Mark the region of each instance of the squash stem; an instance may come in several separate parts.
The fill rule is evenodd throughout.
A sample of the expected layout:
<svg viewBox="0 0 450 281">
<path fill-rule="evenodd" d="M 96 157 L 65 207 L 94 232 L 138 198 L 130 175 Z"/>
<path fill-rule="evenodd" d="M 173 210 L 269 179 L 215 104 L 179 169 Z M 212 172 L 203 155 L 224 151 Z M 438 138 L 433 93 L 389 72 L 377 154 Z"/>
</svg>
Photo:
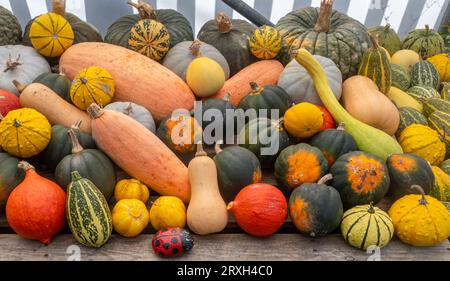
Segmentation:
<svg viewBox="0 0 450 281">
<path fill-rule="evenodd" d="M 20 93 L 21 93 L 25 90 L 26 86 L 16 80 L 13 80 L 12 82 L 16 88 L 19 92 Z"/>
<path fill-rule="evenodd" d="M 128 106 L 125 108 L 123 112 L 124 114 L 129 116 L 132 112 L 133 111 L 132 108 L 132 104 L 133 103 L 129 102 Z"/>
<path fill-rule="evenodd" d="M 216 16 L 216 22 L 218 30 L 221 33 L 229 33 L 232 29 L 232 22 L 230 17 L 226 14 L 222 12 Z"/>
<path fill-rule="evenodd" d="M 422 196 L 423 197 L 419 200 L 419 204 L 423 205 L 427 205 L 428 203 L 427 199 L 426 201 L 425 193 L 422 187 L 418 185 L 413 185 L 409 188 L 413 190 L 419 191 Z"/>
<path fill-rule="evenodd" d="M 384 29 L 385 32 L 389 31 L 391 27 L 392 26 L 388 23 L 387 23 Z"/>
<path fill-rule="evenodd" d="M 254 96 L 257 95 L 261 94 L 261 93 L 263 90 L 263 88 L 259 86 L 258 85 L 256 82 L 251 82 L 249 83 L 252 90 L 252 93 L 250 95 Z"/>
<path fill-rule="evenodd" d="M 234 201 L 233 201 L 229 203 L 228 202 L 227 209 L 229 211 L 231 211 L 233 209 L 234 205 Z"/>
<path fill-rule="evenodd" d="M 332 174 L 328 174 L 326 175 L 319 180 L 318 184 L 320 185 L 324 185 L 329 181 L 333 179 L 333 178 Z"/>
<path fill-rule="evenodd" d="M 77 132 L 78 132 L 81 126 L 82 122 L 81 118 L 80 120 L 79 118 L 75 123 L 75 124 L 71 126 L 71 129 Z"/>
<path fill-rule="evenodd" d="M 333 1 L 334 0 L 322 0 L 319 13 L 318 19 L 314 28 L 315 31 L 319 33 L 324 32 L 328 32 L 330 28 L 332 11 Z"/>
<path fill-rule="evenodd" d="M 90 118 L 92 119 L 96 119 L 103 115 L 104 111 L 100 106 L 94 103 L 87 108 L 87 112 Z"/>
<path fill-rule="evenodd" d="M 207 153 L 204 151 L 203 146 L 201 142 L 200 141 L 197 145 L 197 151 L 195 155 L 195 157 L 198 157 L 207 156 Z"/>
<path fill-rule="evenodd" d="M 32 170 L 34 171 L 35 169 L 36 168 L 27 162 L 25 161 L 20 161 L 18 164 L 18 168 L 22 169 L 26 171 Z"/>
<path fill-rule="evenodd" d="M 23 64 L 20 62 L 20 53 L 16 59 L 12 59 L 11 55 L 10 53 L 8 60 L 6 62 L 6 67 L 3 72 L 5 72 L 5 73 L 11 70 L 14 70 L 19 66 Z"/>
<path fill-rule="evenodd" d="M 74 130 L 70 129 L 68 132 L 69 137 L 72 145 L 72 154 L 75 154 L 80 152 L 84 150 L 84 149 L 81 145 L 78 139 Z"/>
<path fill-rule="evenodd" d="M 72 182 L 77 181 L 82 179 L 82 178 L 78 171 L 72 171 L 71 174 L 71 178 Z"/>
<path fill-rule="evenodd" d="M 345 130 L 345 124 L 346 123 L 343 122 L 339 123 L 339 124 L 337 128 L 338 131 L 340 131 L 344 132 Z"/>
<path fill-rule="evenodd" d="M 232 95 L 230 92 L 226 92 L 226 93 L 223 98 L 224 101 L 229 102 Z"/>
<path fill-rule="evenodd" d="M 141 19 L 149 19 L 156 20 L 156 13 L 154 9 L 150 4 L 145 2 L 146 1 L 139 0 L 138 3 L 135 3 L 131 0 L 126 3 L 132 6 L 138 10 L 139 15 Z"/>
<path fill-rule="evenodd" d="M 201 41 L 197 39 L 193 41 L 193 42 L 189 48 L 193 56 L 197 57 L 201 56 L 200 49 L 201 45 Z"/>
<path fill-rule="evenodd" d="M 380 47 L 378 37 L 379 39 L 378 33 L 376 36 L 372 35 L 369 35 L 371 41 L 374 48 L 374 49 L 378 50 Z"/>
<path fill-rule="evenodd" d="M 64 0 L 53 0 L 52 3 L 52 12 L 62 16 L 64 16 L 66 12 L 66 1 Z"/>
<path fill-rule="evenodd" d="M 368 211 L 370 214 L 374 214 L 375 212 L 373 204 L 375 202 L 370 202 L 370 204 L 368 210 Z"/>
</svg>

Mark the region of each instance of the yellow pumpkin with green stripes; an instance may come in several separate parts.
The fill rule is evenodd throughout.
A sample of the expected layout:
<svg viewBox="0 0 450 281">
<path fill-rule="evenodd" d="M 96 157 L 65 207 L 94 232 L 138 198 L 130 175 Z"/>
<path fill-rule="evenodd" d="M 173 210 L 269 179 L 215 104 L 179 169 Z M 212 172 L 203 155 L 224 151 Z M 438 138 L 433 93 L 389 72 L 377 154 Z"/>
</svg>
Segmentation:
<svg viewBox="0 0 450 281">
<path fill-rule="evenodd" d="M 450 175 L 449 175 L 440 168 L 436 166 L 432 166 L 432 170 L 434 175 L 435 181 L 430 193 L 430 195 L 437 199 L 441 201 L 450 202 Z"/>
<path fill-rule="evenodd" d="M 75 77 L 72 83 L 70 94 L 71 100 L 76 106 L 82 110 L 86 110 L 93 102 L 103 107 L 110 103 L 114 95 L 115 89 L 115 84 L 112 76 L 107 70 L 96 66 L 92 66 L 81 70 Z"/>
<path fill-rule="evenodd" d="M 132 28 L 130 32 L 130 36 L 128 42 L 129 48 L 154 60 L 159 61 L 166 55 L 169 50 L 170 46 L 170 35 L 168 31 L 163 24 L 154 20 L 145 19 L 137 22 Z"/>
<path fill-rule="evenodd" d="M 36 18 L 32 23 L 30 29 L 29 36 L 32 46 L 42 55 L 48 57 L 59 57 L 74 43 L 74 32 L 68 21 L 62 16 L 55 13 L 46 13 Z"/>
<path fill-rule="evenodd" d="M 276 57 L 280 51 L 282 46 L 282 38 L 277 29 L 269 26 L 264 25 L 254 31 L 253 35 L 249 38 L 249 42 L 251 53 L 256 57 L 260 59 L 272 59 Z"/>
</svg>

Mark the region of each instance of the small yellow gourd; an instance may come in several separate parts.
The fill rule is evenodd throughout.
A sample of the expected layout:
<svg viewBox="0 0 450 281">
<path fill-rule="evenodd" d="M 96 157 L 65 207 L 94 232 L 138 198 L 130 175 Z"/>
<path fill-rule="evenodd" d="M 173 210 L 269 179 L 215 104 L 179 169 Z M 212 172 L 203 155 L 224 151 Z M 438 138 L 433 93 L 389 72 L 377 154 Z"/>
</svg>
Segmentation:
<svg viewBox="0 0 450 281">
<path fill-rule="evenodd" d="M 70 95 L 72 101 L 80 110 L 86 110 L 91 104 L 95 103 L 103 107 L 110 103 L 114 95 L 115 89 L 115 84 L 112 76 L 107 70 L 96 66 L 92 66 L 83 69 L 76 75 L 71 86 Z"/>
<path fill-rule="evenodd" d="M 207 57 L 202 57 L 200 56 L 191 62 L 187 69 L 186 76 L 186 81 L 189 86 L 197 97 L 208 97 L 215 94 L 217 92 L 222 88 L 225 82 L 225 75 L 223 70 L 219 63 Z"/>
<path fill-rule="evenodd" d="M 440 75 L 441 79 L 442 82 L 446 82 L 450 81 L 450 53 L 446 53 L 442 54 L 439 54 L 429 58 L 427 60 L 433 64 L 436 68 Z"/>
<path fill-rule="evenodd" d="M 437 199 L 441 201 L 450 202 L 450 176 L 441 169 L 439 167 L 433 166 L 432 165 L 432 169 L 435 179 L 435 181 L 430 193 L 430 195 Z"/>
<path fill-rule="evenodd" d="M 409 70 L 411 70 L 413 66 L 421 60 L 421 59 L 420 55 L 416 52 L 411 50 L 399 50 L 392 56 L 391 60 L 393 64 L 395 64 L 400 65 Z"/>
<path fill-rule="evenodd" d="M 303 139 L 308 138 L 314 135 L 319 132 L 323 124 L 324 120 L 322 111 L 316 106 L 310 103 L 301 103 L 294 106 L 287 110 L 284 116 L 284 126 L 288 133 L 294 137 Z"/>
<path fill-rule="evenodd" d="M 125 237 L 133 237 L 137 236 L 147 227 L 149 220 L 149 216 L 148 211 L 144 203 L 137 199 L 123 199 L 118 201 L 114 207 L 112 213 L 112 220 L 113 226 L 116 232 Z"/>
<path fill-rule="evenodd" d="M 137 199 L 146 204 L 148 200 L 150 195 L 149 188 L 138 180 L 134 179 L 124 179 L 117 182 L 115 187 L 114 196 L 117 201 L 124 199 Z"/>
<path fill-rule="evenodd" d="M 433 246 L 438 245 L 445 241 L 450 235 L 450 213 L 445 206 L 441 202 L 430 196 L 424 195 L 422 188 L 419 186 L 414 186 L 411 188 L 419 189 L 423 195 L 418 195 L 414 194 L 405 196 L 395 202 L 389 210 L 389 215 L 393 222 L 396 236 L 403 242 L 415 246 Z"/>
<path fill-rule="evenodd" d="M 266 60 L 275 58 L 281 50 L 282 42 L 282 36 L 280 35 L 278 30 L 272 27 L 265 25 L 255 30 L 251 37 L 249 39 L 249 44 L 251 53 L 257 58 Z"/>
<path fill-rule="evenodd" d="M 162 196 L 155 200 L 150 209 L 150 221 L 152 226 L 155 230 L 159 230 L 163 228 L 176 227 L 184 228 L 186 223 L 186 208 L 182 200 L 177 197 L 171 196 Z"/>
</svg>

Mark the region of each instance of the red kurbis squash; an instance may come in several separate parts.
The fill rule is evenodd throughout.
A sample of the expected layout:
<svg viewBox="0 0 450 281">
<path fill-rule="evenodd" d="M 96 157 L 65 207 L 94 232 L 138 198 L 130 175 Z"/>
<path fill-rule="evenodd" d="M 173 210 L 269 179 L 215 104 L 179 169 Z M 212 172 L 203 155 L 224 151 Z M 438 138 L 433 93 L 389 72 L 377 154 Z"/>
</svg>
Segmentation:
<svg viewBox="0 0 450 281">
<path fill-rule="evenodd" d="M 18 97 L 12 93 L 9 92 L 5 90 L 0 89 L 0 114 L 5 117 L 7 113 L 12 110 L 20 108 L 20 102 Z"/>
</svg>

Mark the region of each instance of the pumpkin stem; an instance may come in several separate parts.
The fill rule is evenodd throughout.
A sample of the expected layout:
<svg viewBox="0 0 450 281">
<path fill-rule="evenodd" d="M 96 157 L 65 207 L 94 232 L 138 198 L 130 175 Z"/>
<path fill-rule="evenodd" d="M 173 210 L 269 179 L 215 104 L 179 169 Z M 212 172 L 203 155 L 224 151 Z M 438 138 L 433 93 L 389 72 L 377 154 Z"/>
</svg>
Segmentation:
<svg viewBox="0 0 450 281">
<path fill-rule="evenodd" d="M 370 214 L 374 214 L 375 212 L 373 204 L 375 202 L 371 201 L 369 206 L 368 211 Z"/>
<path fill-rule="evenodd" d="M 328 32 L 330 28 L 332 11 L 333 1 L 334 0 L 322 0 L 319 13 L 318 19 L 314 28 L 315 31 L 319 33 L 324 32 Z"/>
<path fill-rule="evenodd" d="M 426 24 L 425 27 L 425 31 L 427 35 L 429 34 L 430 30 L 430 28 L 428 24 Z"/>
<path fill-rule="evenodd" d="M 138 0 L 138 3 L 135 3 L 131 0 L 126 3 L 137 9 L 140 17 L 142 18 L 140 19 L 151 19 L 156 20 L 156 13 L 154 9 L 150 4 L 143 0 Z"/>
<path fill-rule="evenodd" d="M 379 41 L 378 42 L 379 35 L 377 34 L 376 36 L 370 35 L 369 36 L 371 41 L 374 48 L 374 49 L 378 50 L 380 48 Z"/>
<path fill-rule="evenodd" d="M 80 77 L 80 80 L 82 84 L 87 84 L 88 82 L 87 78 L 85 77 Z"/>
<path fill-rule="evenodd" d="M 227 209 L 228 211 L 232 211 L 232 210 L 234 206 L 234 201 L 233 201 L 229 203 L 228 202 Z"/>
<path fill-rule="evenodd" d="M 195 155 L 195 157 L 206 156 L 207 156 L 207 153 L 204 151 L 203 146 L 201 142 L 200 142 L 198 143 L 197 144 L 197 151 Z"/>
<path fill-rule="evenodd" d="M 16 80 L 13 80 L 12 82 L 16 88 L 19 92 L 20 93 L 22 93 L 25 89 L 27 87 Z"/>
<path fill-rule="evenodd" d="M 132 112 L 133 111 L 132 104 L 130 101 L 128 105 L 124 110 L 123 113 L 126 115 L 130 115 Z"/>
<path fill-rule="evenodd" d="M 413 185 L 409 188 L 413 190 L 419 191 L 422 196 L 423 197 L 419 200 L 419 204 L 423 205 L 427 205 L 428 203 L 425 196 L 425 193 L 422 187 L 418 185 Z"/>
<path fill-rule="evenodd" d="M 80 152 L 84 150 L 84 149 L 81 145 L 76 134 L 74 130 L 70 129 L 69 131 L 68 129 L 68 133 L 70 140 L 70 141 L 72 145 L 72 154 L 75 154 Z"/>
<path fill-rule="evenodd" d="M 76 171 L 72 171 L 71 174 L 71 180 L 72 182 L 77 181 L 82 179 L 82 178 L 79 172 L 75 170 Z"/>
<path fill-rule="evenodd" d="M 319 184 L 325 185 L 328 181 L 332 180 L 333 178 L 332 174 L 328 174 L 326 175 L 319 180 L 318 183 Z"/>
<path fill-rule="evenodd" d="M 189 48 L 193 56 L 197 57 L 201 56 L 200 52 L 200 48 L 202 43 L 200 40 L 196 39 L 196 41 L 195 39 Z"/>
<path fill-rule="evenodd" d="M 346 123 L 342 122 L 340 123 L 339 124 L 337 130 L 340 131 L 345 131 L 345 124 Z"/>
<path fill-rule="evenodd" d="M 87 108 L 88 115 L 89 114 L 90 119 L 96 119 L 103 115 L 104 111 L 100 106 L 94 103 Z"/>
<path fill-rule="evenodd" d="M 26 171 L 32 170 L 35 171 L 35 167 L 28 163 L 29 162 L 23 161 L 21 161 L 19 162 L 17 167 Z"/>
<path fill-rule="evenodd" d="M 71 129 L 77 132 L 78 132 L 81 126 L 82 122 L 81 118 L 80 120 L 79 118 L 71 127 Z"/>
<path fill-rule="evenodd" d="M 261 93 L 263 89 L 262 87 L 258 86 L 259 85 L 255 82 L 251 82 L 249 83 L 252 90 L 251 96 L 252 95 L 257 95 L 261 94 Z"/>
<path fill-rule="evenodd" d="M 386 32 L 390 30 L 391 26 L 389 23 L 387 23 L 384 29 L 385 32 L 386 30 Z"/>
<path fill-rule="evenodd" d="M 222 12 L 216 15 L 216 22 L 218 30 L 221 33 L 229 33 L 232 29 L 232 22 L 230 17 L 226 14 Z"/>
<path fill-rule="evenodd" d="M 21 55 L 19 53 L 16 59 L 12 59 L 11 54 L 9 54 L 9 57 L 7 61 L 6 62 L 6 67 L 3 72 L 8 72 L 10 70 L 15 70 L 17 66 L 19 66 L 23 64 L 21 63 L 20 60 Z"/>
<path fill-rule="evenodd" d="M 66 12 L 66 1 L 64 0 L 53 0 L 52 3 L 52 12 L 62 16 L 64 16 Z"/>
<path fill-rule="evenodd" d="M 223 98 L 224 101 L 229 102 L 232 95 L 230 92 L 226 92 Z"/>
<path fill-rule="evenodd" d="M 223 145 L 223 140 L 218 140 L 216 143 L 214 149 L 215 147 L 215 153 L 218 154 L 222 152 L 223 150 L 221 148 L 222 143 Z"/>
</svg>

